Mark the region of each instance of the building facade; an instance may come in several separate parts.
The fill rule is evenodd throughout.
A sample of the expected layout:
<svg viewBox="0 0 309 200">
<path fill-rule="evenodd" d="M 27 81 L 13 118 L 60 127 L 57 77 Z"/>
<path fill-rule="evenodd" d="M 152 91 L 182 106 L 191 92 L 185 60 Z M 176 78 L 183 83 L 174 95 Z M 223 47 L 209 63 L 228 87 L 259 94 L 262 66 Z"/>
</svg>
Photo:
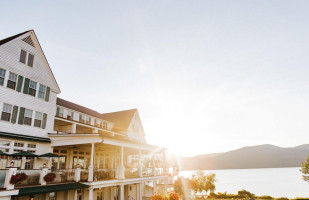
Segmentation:
<svg viewBox="0 0 309 200">
<path fill-rule="evenodd" d="M 96 111 L 57 97 L 60 92 L 60 89 L 50 67 L 34 31 L 30 30 L 13 36 L 0 41 L 0 158 L 0 199 L 26 200 L 30 199 L 41 200 L 108 200 L 139 200 L 146 199 L 155 193 L 166 191 L 167 179 L 166 150 L 146 143 L 144 131 L 138 111 L 134 109 L 110 113 L 100 113 Z"/>
</svg>

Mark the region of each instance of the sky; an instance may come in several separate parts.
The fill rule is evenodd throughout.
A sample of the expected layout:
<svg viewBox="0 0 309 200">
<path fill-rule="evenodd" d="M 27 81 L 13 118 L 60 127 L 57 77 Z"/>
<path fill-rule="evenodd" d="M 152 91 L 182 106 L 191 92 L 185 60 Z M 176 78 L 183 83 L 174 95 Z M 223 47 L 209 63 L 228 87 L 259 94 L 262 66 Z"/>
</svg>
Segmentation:
<svg viewBox="0 0 309 200">
<path fill-rule="evenodd" d="M 309 38 L 308 14 L 309 1 L 289 0 L 218 0 L 214 1 L 202 0 L 173 0 L 87 1 L 80 0 L 64 1 L 11 1 L 5 0 L 0 2 L 0 39 L 31 29 L 34 29 L 62 92 L 59 97 L 90 108 L 102 113 L 138 108 L 146 134 L 146 142 L 168 148 L 169 152 L 186 156 L 227 151 L 247 146 L 263 144 L 271 144 L 283 147 L 297 146 L 308 142 L 309 122 Z"/>
</svg>

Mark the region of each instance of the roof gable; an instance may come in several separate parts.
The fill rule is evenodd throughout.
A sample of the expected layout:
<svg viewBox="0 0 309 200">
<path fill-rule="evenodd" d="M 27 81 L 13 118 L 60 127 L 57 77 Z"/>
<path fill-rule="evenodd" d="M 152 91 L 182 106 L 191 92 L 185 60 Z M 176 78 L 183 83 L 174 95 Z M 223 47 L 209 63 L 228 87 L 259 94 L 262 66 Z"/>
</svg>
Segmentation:
<svg viewBox="0 0 309 200">
<path fill-rule="evenodd" d="M 54 90 L 54 92 L 59 93 L 61 92 L 58 84 L 52 71 L 45 55 L 39 42 L 34 30 L 29 30 L 4 39 L 0 41 L 0 47 L 9 48 L 13 48 L 15 44 L 13 43 L 10 47 L 11 42 L 12 42 L 16 41 L 18 44 L 18 40 L 22 42 L 22 43 L 26 43 L 32 47 L 37 53 L 40 59 L 41 65 L 39 66 L 43 66 L 45 67 L 41 67 L 46 69 L 46 75 L 49 75 L 50 79 L 50 84 L 52 84 L 53 85 L 52 90 Z"/>
<path fill-rule="evenodd" d="M 134 116 L 137 111 L 137 109 L 129 109 L 131 110 L 127 110 L 115 112 L 109 113 L 105 113 L 101 115 L 102 118 L 108 121 L 114 122 L 115 123 L 113 129 L 116 131 L 126 131 L 130 125 Z"/>
</svg>

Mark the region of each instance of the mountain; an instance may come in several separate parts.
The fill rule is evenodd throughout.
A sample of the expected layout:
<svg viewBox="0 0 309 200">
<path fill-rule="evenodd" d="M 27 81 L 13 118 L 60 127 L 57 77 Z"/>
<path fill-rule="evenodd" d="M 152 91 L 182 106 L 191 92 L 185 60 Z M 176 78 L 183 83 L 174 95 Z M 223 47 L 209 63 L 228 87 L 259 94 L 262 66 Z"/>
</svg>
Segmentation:
<svg viewBox="0 0 309 200">
<path fill-rule="evenodd" d="M 179 164 L 178 166 L 180 170 L 194 170 L 201 169 L 205 170 L 210 169 L 237 169 L 260 168 L 268 168 L 291 167 L 300 167 L 302 162 L 306 160 L 308 156 L 309 152 L 309 144 L 302 145 L 294 147 L 284 148 L 272 145 L 267 144 L 263 145 L 245 147 L 223 153 L 210 154 L 200 155 L 192 157 L 181 157 L 177 159 Z"/>
</svg>

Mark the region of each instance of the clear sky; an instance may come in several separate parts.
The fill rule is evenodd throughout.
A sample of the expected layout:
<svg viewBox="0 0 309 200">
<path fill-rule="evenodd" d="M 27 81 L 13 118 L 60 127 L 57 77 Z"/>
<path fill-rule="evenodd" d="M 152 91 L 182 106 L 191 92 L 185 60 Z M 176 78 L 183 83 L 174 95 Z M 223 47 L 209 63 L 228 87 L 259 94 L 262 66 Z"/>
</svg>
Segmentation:
<svg viewBox="0 0 309 200">
<path fill-rule="evenodd" d="M 139 110 L 149 143 L 168 147 L 170 151 L 185 155 L 192 155 L 225 151 L 250 145 L 255 145 L 268 143 L 285 147 L 308 143 L 309 135 L 309 25 L 309 1 L 261 0 L 226 1 L 216 0 L 173 0 L 83 1 L 32 1 L 0 1 L 0 39 L 34 28 L 62 91 L 60 97 L 104 113 L 134 108 Z"/>
</svg>

